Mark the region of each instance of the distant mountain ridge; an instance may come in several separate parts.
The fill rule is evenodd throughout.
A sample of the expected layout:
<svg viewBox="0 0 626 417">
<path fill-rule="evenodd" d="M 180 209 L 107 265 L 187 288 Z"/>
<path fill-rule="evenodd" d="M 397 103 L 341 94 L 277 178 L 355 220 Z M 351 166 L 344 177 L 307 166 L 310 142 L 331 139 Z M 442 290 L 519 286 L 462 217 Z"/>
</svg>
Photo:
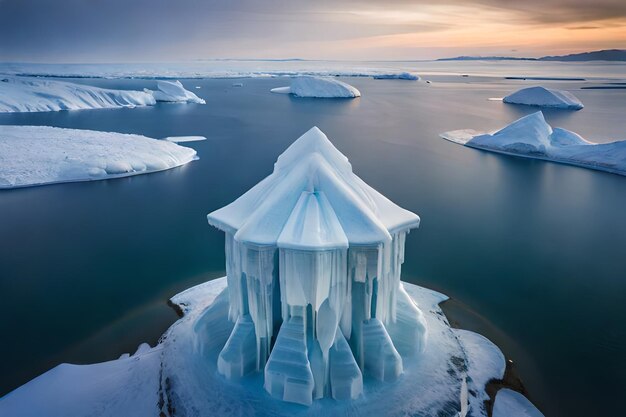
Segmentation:
<svg viewBox="0 0 626 417">
<path fill-rule="evenodd" d="M 488 56 L 484 57 L 478 56 L 462 56 L 438 59 L 437 61 L 463 61 L 486 60 L 517 60 L 540 61 L 555 61 L 574 62 L 595 61 L 599 60 L 606 61 L 626 61 L 626 50 L 622 49 L 612 49 L 608 50 L 604 50 L 565 55 L 557 56 L 546 56 L 538 58 L 513 57 L 505 56 Z"/>
</svg>

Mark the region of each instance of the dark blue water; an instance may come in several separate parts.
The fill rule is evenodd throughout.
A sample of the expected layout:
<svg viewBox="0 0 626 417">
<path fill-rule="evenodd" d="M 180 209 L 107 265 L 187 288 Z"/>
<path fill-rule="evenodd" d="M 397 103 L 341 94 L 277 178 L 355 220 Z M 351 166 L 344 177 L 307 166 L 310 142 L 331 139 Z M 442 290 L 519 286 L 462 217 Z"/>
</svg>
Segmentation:
<svg viewBox="0 0 626 417">
<path fill-rule="evenodd" d="M 297 99 L 268 93 L 269 89 L 286 84 L 281 79 L 244 79 L 244 88 L 232 88 L 232 80 L 188 80 L 183 83 L 207 101 L 207 106 L 163 104 L 147 108 L 30 114 L 0 115 L 0 124 L 30 124 L 136 133 L 158 138 L 176 135 L 205 135 L 209 140 L 187 144 L 197 150 L 201 160 L 166 172 L 101 182 L 64 184 L 0 192 L 0 291 L 1 295 L 0 393 L 5 393 L 61 362 L 83 363 L 111 359 L 132 350 L 144 340 L 154 343 L 175 317 L 165 301 L 183 288 L 224 274 L 223 235 L 206 224 L 205 214 L 232 201 L 271 172 L 276 157 L 294 140 L 313 125 L 319 126 L 351 161 L 360 177 L 397 203 L 422 215 L 422 226 L 408 237 L 403 279 L 445 292 L 472 311 L 466 325 L 480 329 L 513 359 L 534 403 L 548 416 L 617 415 L 623 408 L 620 397 L 626 389 L 626 217 L 626 177 L 539 161 L 502 156 L 462 147 L 438 138 L 440 132 L 461 128 L 494 129 L 534 110 L 487 100 L 526 84 L 522 81 L 482 78 L 441 77 L 431 84 L 358 78 L 348 80 L 362 91 L 364 97 L 354 100 Z M 587 107 L 579 112 L 548 111 L 547 120 L 598 142 L 626 138 L 626 90 L 582 90 L 575 92 Z M 77 80 L 106 87 L 137 89 L 154 86 L 150 80 Z M 583 83 L 556 83 L 545 85 L 576 88 Z"/>
</svg>

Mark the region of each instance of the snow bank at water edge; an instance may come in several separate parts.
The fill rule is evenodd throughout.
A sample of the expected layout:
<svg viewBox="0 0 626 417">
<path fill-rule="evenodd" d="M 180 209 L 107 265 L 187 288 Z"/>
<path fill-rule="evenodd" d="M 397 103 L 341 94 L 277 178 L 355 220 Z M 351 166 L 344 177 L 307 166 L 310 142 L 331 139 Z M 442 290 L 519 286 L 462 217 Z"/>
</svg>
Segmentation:
<svg viewBox="0 0 626 417">
<path fill-rule="evenodd" d="M 234 326 L 228 319 L 228 294 L 225 277 L 188 289 L 170 300 L 184 313 L 184 317 L 171 326 L 155 348 L 144 349 L 132 356 L 94 365 L 60 365 L 17 389 L 0 399 L 0 415 L 32 417 L 131 416 L 172 415 L 168 410 L 176 410 L 176 415 L 198 416 L 207 415 L 233 416 L 240 415 L 273 416 L 291 415 L 324 417 L 337 416 L 381 416 L 420 415 L 426 417 L 442 415 L 456 416 L 463 408 L 461 399 L 474 403 L 472 398 L 481 399 L 485 395 L 483 381 L 491 377 L 499 378 L 501 354 L 485 339 L 469 332 L 460 333 L 450 327 L 438 304 L 448 297 L 427 289 L 404 282 L 404 288 L 413 301 L 422 308 L 430 331 L 428 345 L 420 360 L 407 363 L 403 374 L 394 384 L 367 383 L 363 395 L 354 400 L 325 400 L 306 408 L 274 399 L 262 388 L 262 373 L 254 373 L 235 383 L 227 382 L 217 371 L 217 358 Z M 472 411 L 473 417 L 486 416 L 481 409 Z"/>
<path fill-rule="evenodd" d="M 378 74 L 373 76 L 374 79 L 389 79 L 410 80 L 420 80 L 420 76 L 407 72 L 403 72 L 401 73 L 400 73 Z"/>
<path fill-rule="evenodd" d="M 496 397 L 492 417 L 544 417 L 544 415 L 527 399 L 521 394 L 515 391 L 506 388 L 498 391 Z"/>
<path fill-rule="evenodd" d="M 295 77 L 292 81 L 291 86 L 287 87 L 272 88 L 271 93 L 292 94 L 297 97 L 326 98 L 353 98 L 362 96 L 358 89 L 346 83 L 333 78 L 312 77 L 308 76 Z"/>
<path fill-rule="evenodd" d="M 72 129 L 66 129 L 43 126 L 0 126 L 0 189 L 30 186 L 64 182 L 97 180 L 141 174 L 164 170 L 179 166 L 196 159 L 196 151 L 190 148 L 180 146 L 168 141 L 152 139 L 145 136 Z"/>
<path fill-rule="evenodd" d="M 566 91 L 545 88 L 540 86 L 521 89 L 503 98 L 504 103 L 528 105 L 542 107 L 557 108 L 573 110 L 579 110 L 584 107 L 581 101 L 572 94 Z"/>
<path fill-rule="evenodd" d="M 161 80 L 156 82 L 158 90 L 154 91 L 146 89 L 144 91 L 153 95 L 155 100 L 161 102 L 184 102 L 202 104 L 206 104 L 205 100 L 201 99 L 197 95 L 190 91 L 186 90 L 180 81 L 167 81 Z"/>
<path fill-rule="evenodd" d="M 493 133 L 483 133 L 471 130 L 460 130 L 443 133 L 441 137 L 456 143 L 471 147 L 512 155 L 546 160 L 614 173 L 626 176 L 626 140 L 600 144 L 590 142 L 573 132 L 560 128 L 552 128 L 545 120 L 542 111 L 540 111 L 523 117 L 500 130 Z"/>
<path fill-rule="evenodd" d="M 7 112 L 39 112 L 69 110 L 94 109 L 128 107 L 151 105 L 155 105 L 155 99 L 152 95 L 145 92 L 106 89 L 67 82 L 38 79 L 29 79 L 17 77 L 0 77 L 0 113 Z"/>
</svg>

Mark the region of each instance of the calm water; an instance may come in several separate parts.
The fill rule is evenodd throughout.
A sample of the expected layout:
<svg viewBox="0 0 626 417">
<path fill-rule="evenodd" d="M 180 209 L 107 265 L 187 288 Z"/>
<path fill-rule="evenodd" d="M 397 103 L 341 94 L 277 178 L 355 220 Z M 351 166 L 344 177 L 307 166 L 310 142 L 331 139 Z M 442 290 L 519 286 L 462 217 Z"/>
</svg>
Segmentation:
<svg viewBox="0 0 626 417">
<path fill-rule="evenodd" d="M 351 161 L 357 174 L 392 200 L 422 216 L 422 226 L 408 237 L 403 279 L 447 293 L 472 312 L 465 325 L 479 330 L 496 342 L 515 363 L 531 398 L 547 416 L 614 415 L 624 407 L 620 398 L 626 388 L 626 219 L 626 177 L 557 164 L 507 157 L 462 147 L 438 138 L 440 132 L 461 128 L 494 129 L 534 110 L 488 100 L 529 82 L 477 77 L 432 76 L 433 84 L 355 78 L 347 80 L 362 91 L 363 98 L 346 101 L 299 99 L 270 94 L 268 89 L 286 84 L 282 79 L 243 79 L 244 88 L 232 88 L 232 80 L 189 80 L 183 82 L 207 101 L 207 106 L 162 104 L 149 108 L 30 114 L 0 115 L 0 124 L 31 124 L 137 133 L 158 138 L 175 135 L 205 135 L 208 141 L 192 143 L 201 159 L 179 169 L 118 180 L 57 185 L 0 192 L 0 293 L 5 296 L 0 306 L 0 358 L 0 393 L 5 393 L 60 362 L 83 363 L 111 359 L 134 349 L 142 340 L 154 343 L 176 316 L 164 303 L 179 290 L 224 274 L 223 235 L 206 224 L 205 214 L 228 203 L 271 172 L 276 157 L 295 139 L 313 125 L 319 126 Z M 586 108 L 579 112 L 548 111 L 548 121 L 599 142 L 626 138 L 626 90 L 576 90 Z M 77 80 L 99 86 L 136 89 L 153 86 L 153 82 L 137 80 Z M 543 85 L 575 89 L 586 83 L 548 82 Z"/>
</svg>

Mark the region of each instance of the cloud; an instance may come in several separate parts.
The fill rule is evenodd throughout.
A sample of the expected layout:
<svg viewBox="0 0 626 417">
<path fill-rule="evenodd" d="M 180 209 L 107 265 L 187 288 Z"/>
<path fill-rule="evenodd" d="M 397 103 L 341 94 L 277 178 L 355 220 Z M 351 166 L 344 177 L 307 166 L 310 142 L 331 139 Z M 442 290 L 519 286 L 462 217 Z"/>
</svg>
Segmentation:
<svg viewBox="0 0 626 417">
<path fill-rule="evenodd" d="M 314 58 L 375 57 L 364 46 L 360 55 L 357 45 L 365 45 L 371 39 L 405 39 L 420 35 L 442 48 L 455 46 L 445 44 L 445 39 L 476 38 L 478 50 L 490 44 L 485 41 L 495 29 L 499 33 L 532 27 L 561 27 L 565 30 L 575 31 L 593 27 L 618 27 L 626 22 L 626 0 L 449 0 L 445 2 L 434 0 L 263 0 L 0 0 L 0 60 L 64 61 L 86 61 L 172 60 L 217 57 L 296 57 Z M 415 57 L 404 53 L 411 49 L 405 45 L 397 57 Z M 386 57 L 394 56 L 393 44 L 384 51 Z M 478 36 L 481 29 L 486 36 Z"/>
</svg>

